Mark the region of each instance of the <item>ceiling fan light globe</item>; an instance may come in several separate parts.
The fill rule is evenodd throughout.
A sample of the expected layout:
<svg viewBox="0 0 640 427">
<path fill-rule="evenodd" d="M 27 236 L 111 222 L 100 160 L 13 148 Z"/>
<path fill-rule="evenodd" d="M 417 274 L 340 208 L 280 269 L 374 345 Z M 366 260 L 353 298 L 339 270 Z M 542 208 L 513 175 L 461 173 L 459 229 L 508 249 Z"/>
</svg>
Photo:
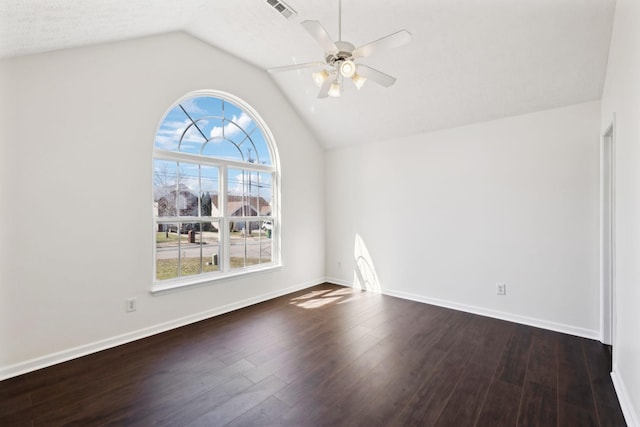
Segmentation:
<svg viewBox="0 0 640 427">
<path fill-rule="evenodd" d="M 349 60 L 344 60 L 340 66 L 340 73 L 343 77 L 348 78 L 352 78 L 356 72 L 356 66 L 353 61 Z"/>
<path fill-rule="evenodd" d="M 339 97 L 341 94 L 341 90 L 339 82 L 335 81 L 331 84 L 328 94 L 328 95 L 332 97 Z"/>
<path fill-rule="evenodd" d="M 322 85 L 329 76 L 329 73 L 325 70 L 321 70 L 321 71 L 313 73 L 312 74 L 312 78 L 315 84 L 319 87 L 323 86 Z"/>
<path fill-rule="evenodd" d="M 354 73 L 353 77 L 351 79 L 353 83 L 359 91 L 367 80 L 366 78 L 357 73 Z"/>
</svg>

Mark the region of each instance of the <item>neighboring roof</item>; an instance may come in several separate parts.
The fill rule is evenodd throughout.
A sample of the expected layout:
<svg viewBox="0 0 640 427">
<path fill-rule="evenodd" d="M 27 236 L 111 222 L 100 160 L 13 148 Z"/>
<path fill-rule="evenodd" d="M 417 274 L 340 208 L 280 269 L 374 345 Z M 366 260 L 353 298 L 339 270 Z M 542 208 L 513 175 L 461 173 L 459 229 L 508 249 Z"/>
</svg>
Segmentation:
<svg viewBox="0 0 640 427">
<path fill-rule="evenodd" d="M 242 208 L 245 207 L 252 212 L 246 216 L 254 216 L 254 214 L 259 212 L 259 216 L 267 216 L 271 214 L 272 210 L 271 204 L 262 197 L 256 197 L 244 198 L 241 196 L 233 195 L 229 195 L 227 201 L 227 208 L 231 216 L 239 216 L 243 214 Z M 194 193 L 182 189 L 179 194 L 188 198 L 187 206 L 182 210 L 191 210 L 198 207 L 198 198 Z M 215 207 L 219 206 L 218 201 L 218 193 L 210 195 L 212 203 Z M 166 197 L 160 197 L 156 202 L 166 200 Z M 176 190 L 169 192 L 175 195 Z"/>
<path fill-rule="evenodd" d="M 251 209 L 254 212 L 258 212 L 262 216 L 266 216 L 271 214 L 272 208 L 269 202 L 262 197 L 256 197 L 244 198 L 241 196 L 233 195 L 229 195 L 227 201 L 227 209 L 231 214 L 231 216 L 242 215 L 241 211 L 244 206 Z M 218 195 L 216 194 L 211 195 L 212 202 L 215 207 L 219 206 L 218 201 Z"/>
</svg>

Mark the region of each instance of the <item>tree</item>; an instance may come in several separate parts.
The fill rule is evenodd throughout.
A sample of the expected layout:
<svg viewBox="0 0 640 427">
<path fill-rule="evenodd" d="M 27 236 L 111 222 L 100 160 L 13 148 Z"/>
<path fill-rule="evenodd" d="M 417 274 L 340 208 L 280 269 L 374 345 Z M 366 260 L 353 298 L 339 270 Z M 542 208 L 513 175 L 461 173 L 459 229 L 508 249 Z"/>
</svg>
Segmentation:
<svg viewBox="0 0 640 427">
<path fill-rule="evenodd" d="M 212 200 L 210 194 L 207 192 L 202 192 L 200 198 L 200 213 L 201 217 L 207 217 L 211 216 L 212 212 Z M 209 222 L 203 222 L 203 231 L 217 231 L 217 229 Z"/>
<path fill-rule="evenodd" d="M 166 162 L 159 162 L 159 167 L 154 168 L 154 197 L 158 210 L 158 217 L 177 216 L 177 200 L 178 194 L 176 191 L 177 175 L 175 170 L 170 170 Z"/>
</svg>

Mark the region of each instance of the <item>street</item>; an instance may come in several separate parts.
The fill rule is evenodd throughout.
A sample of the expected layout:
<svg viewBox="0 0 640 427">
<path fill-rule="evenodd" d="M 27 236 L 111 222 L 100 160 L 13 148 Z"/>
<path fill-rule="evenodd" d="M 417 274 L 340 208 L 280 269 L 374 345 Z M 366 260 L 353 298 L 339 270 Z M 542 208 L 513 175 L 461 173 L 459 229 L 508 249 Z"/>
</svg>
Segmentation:
<svg viewBox="0 0 640 427">
<path fill-rule="evenodd" d="M 254 231 L 252 236 L 243 237 L 241 233 L 234 233 L 231 235 L 230 248 L 230 257 L 237 258 L 270 259 L 272 251 L 272 240 L 267 238 L 264 234 Z M 202 250 L 202 256 L 205 262 L 211 262 L 213 255 L 220 254 L 219 248 L 220 244 L 217 232 L 197 232 L 195 238 L 197 243 L 188 243 L 188 235 L 185 234 L 181 235 L 180 248 L 182 258 L 199 258 L 201 248 Z M 165 242 L 157 244 L 156 255 L 156 259 L 176 259 L 178 256 L 178 240 L 171 242 Z M 202 237 L 202 245 L 199 243 Z M 176 233 L 170 233 L 172 236 Z"/>
</svg>

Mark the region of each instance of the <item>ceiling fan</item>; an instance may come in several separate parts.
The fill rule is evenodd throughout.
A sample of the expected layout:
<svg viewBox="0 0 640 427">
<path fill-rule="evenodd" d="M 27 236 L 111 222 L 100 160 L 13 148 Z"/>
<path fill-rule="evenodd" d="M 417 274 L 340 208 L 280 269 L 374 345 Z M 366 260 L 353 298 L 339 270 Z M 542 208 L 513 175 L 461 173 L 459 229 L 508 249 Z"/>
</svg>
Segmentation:
<svg viewBox="0 0 640 427">
<path fill-rule="evenodd" d="M 289 71 L 307 68 L 322 68 L 312 74 L 313 81 L 321 88 L 317 98 L 336 97 L 341 95 L 344 79 L 350 79 L 358 90 L 363 86 L 367 79 L 386 87 L 393 85 L 397 79 L 378 70 L 356 62 L 358 59 L 368 57 L 379 50 L 394 48 L 407 44 L 411 41 L 411 34 L 405 30 L 396 32 L 356 48 L 353 44 L 342 40 L 341 21 L 341 0 L 339 0 L 338 30 L 339 28 L 338 41 L 334 42 L 327 32 L 318 21 L 308 20 L 300 23 L 324 50 L 325 62 L 314 62 L 298 64 L 268 69 L 270 73 Z"/>
</svg>

